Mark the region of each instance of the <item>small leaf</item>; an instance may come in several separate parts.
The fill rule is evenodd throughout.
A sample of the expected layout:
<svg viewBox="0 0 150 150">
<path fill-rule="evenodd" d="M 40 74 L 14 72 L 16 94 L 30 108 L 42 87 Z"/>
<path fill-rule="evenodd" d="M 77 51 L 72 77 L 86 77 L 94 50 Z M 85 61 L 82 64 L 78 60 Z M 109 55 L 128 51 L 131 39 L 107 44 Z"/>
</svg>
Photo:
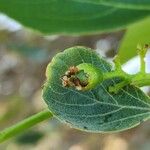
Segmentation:
<svg viewBox="0 0 150 150">
<path fill-rule="evenodd" d="M 59 33 L 64 34 L 87 34 L 92 33 L 103 32 L 112 30 L 117 29 L 121 29 L 132 23 L 149 15 L 150 11 L 146 10 L 139 10 L 125 9 L 119 8 L 112 6 L 108 6 L 96 4 L 79 2 L 71 0 L 24 0 L 26 1 L 18 0 L 0 0 L 0 12 L 1 12 L 13 18 L 25 26 L 38 30 L 45 33 L 55 34 Z"/>
<path fill-rule="evenodd" d="M 93 89 L 88 91 L 78 91 L 73 88 L 69 87 L 63 87 L 62 84 L 61 78 L 70 66 L 76 66 L 82 63 L 90 63 L 96 67 L 97 67 L 103 72 L 110 72 L 111 68 L 110 64 L 100 57 L 94 52 L 91 49 L 82 47 L 75 47 L 67 49 L 63 52 L 56 55 L 48 66 L 46 72 L 47 80 L 44 86 L 43 93 L 43 97 L 49 108 L 54 114 L 58 118 L 63 122 L 67 123 L 71 126 L 79 129 L 94 132 L 106 132 L 119 131 L 131 128 L 150 118 L 150 100 L 140 89 L 133 86 L 127 86 L 122 89 L 116 94 L 109 93 L 108 90 L 109 86 L 113 85 L 118 82 L 118 79 L 114 79 L 108 80 L 103 82 Z"/>
</svg>

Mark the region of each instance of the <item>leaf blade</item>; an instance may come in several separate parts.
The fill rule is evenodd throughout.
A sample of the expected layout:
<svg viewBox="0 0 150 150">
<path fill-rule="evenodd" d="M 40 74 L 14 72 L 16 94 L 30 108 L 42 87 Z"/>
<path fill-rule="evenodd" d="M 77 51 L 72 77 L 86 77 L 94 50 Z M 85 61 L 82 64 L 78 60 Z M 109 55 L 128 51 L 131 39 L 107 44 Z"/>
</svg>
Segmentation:
<svg viewBox="0 0 150 150">
<path fill-rule="evenodd" d="M 56 34 L 60 33 L 61 34 L 88 34 L 93 33 L 110 31 L 124 28 L 131 23 L 143 18 L 149 15 L 150 11 L 144 10 L 138 11 L 140 10 L 132 10 L 117 8 L 111 6 L 107 6 L 87 3 L 80 2 L 76 2 L 71 0 L 65 0 L 65 2 L 60 0 L 35 0 L 37 1 L 29 0 L 24 1 L 16 0 L 0 0 L 0 11 L 15 19 L 24 25 L 28 27 L 33 29 L 38 30 L 44 33 Z"/>
<path fill-rule="evenodd" d="M 108 87 L 118 81 L 112 80 L 105 81 L 92 90 L 84 92 L 82 91 L 77 91 L 73 89 L 69 88 L 62 87 L 62 84 L 60 78 L 62 76 L 69 66 L 77 65 L 83 62 L 90 63 L 100 68 L 103 72 L 110 71 L 111 67 L 106 61 L 98 57 L 95 53 L 90 50 L 86 48 L 80 47 L 73 47 L 75 48 L 68 49 L 62 53 L 57 55 L 50 64 L 47 69 L 47 76 L 49 77 L 44 87 L 43 93 L 43 97 L 49 108 L 54 114 L 57 117 L 62 121 L 68 123 L 72 126 L 79 129 L 88 131 L 93 132 L 114 132 L 124 130 L 132 127 L 138 124 L 143 120 L 149 119 L 150 115 L 150 99 L 139 89 L 135 87 L 131 86 L 127 86 L 123 89 L 117 94 L 112 94 L 107 91 Z"/>
</svg>

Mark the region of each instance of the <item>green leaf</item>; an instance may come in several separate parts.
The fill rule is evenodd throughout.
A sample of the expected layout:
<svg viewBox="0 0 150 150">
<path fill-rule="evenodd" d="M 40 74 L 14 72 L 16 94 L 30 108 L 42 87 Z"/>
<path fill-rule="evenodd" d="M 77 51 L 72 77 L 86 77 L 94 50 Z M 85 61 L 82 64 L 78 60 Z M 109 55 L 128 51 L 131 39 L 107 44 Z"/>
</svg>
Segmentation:
<svg viewBox="0 0 150 150">
<path fill-rule="evenodd" d="M 124 9 L 118 8 L 111 6 L 107 6 L 87 3 L 72 1 L 74 0 L 35 0 L 24 0 L 26 1 L 18 0 L 0 0 L 0 11 L 15 19 L 19 22 L 28 27 L 46 33 L 54 34 L 58 33 L 65 34 L 85 34 L 101 32 L 124 28 L 128 25 L 150 14 L 150 11 L 146 10 L 140 10 Z"/>
<path fill-rule="evenodd" d="M 133 86 L 127 86 L 120 90 L 117 94 L 113 94 L 108 92 L 108 87 L 118 82 L 118 79 L 109 80 L 105 81 L 100 84 L 95 88 L 89 91 L 78 91 L 72 88 L 63 87 L 62 84 L 61 78 L 70 66 L 76 66 L 82 63 L 91 63 L 96 67 L 100 68 L 102 72 L 107 72 L 111 70 L 110 64 L 100 57 L 94 52 L 91 49 L 82 47 L 75 47 L 67 49 L 63 52 L 56 55 L 48 66 L 46 72 L 47 80 L 44 86 L 43 93 L 43 97 L 49 108 L 53 112 L 55 116 L 63 122 L 67 123 L 71 126 L 79 129 L 94 132 L 111 132 L 124 130 L 133 127 L 150 118 L 150 99 L 139 89 Z"/>
<path fill-rule="evenodd" d="M 136 50 L 137 44 L 150 44 L 150 17 L 149 17 L 145 19 L 128 27 L 127 31 L 124 36 L 119 49 L 119 56 L 122 63 L 124 63 L 131 58 L 137 54 L 137 48 Z"/>
<path fill-rule="evenodd" d="M 150 1 L 148 0 L 75 0 L 77 1 L 88 2 L 92 3 L 101 4 L 109 6 L 112 6 L 120 8 L 136 9 L 150 10 Z"/>
</svg>

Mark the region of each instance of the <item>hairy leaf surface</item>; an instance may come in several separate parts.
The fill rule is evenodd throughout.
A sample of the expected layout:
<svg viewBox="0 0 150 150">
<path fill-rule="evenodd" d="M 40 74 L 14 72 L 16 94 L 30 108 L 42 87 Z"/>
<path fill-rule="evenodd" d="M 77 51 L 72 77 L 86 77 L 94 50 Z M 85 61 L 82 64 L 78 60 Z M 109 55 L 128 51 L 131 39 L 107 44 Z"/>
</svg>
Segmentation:
<svg viewBox="0 0 150 150">
<path fill-rule="evenodd" d="M 46 72 L 47 80 L 44 86 L 43 93 L 43 97 L 49 108 L 54 114 L 58 118 L 62 121 L 67 123 L 71 126 L 79 129 L 94 132 L 111 132 L 124 130 L 135 126 L 146 120 L 150 117 L 150 99 L 139 89 L 135 87 L 129 85 L 120 90 L 117 94 L 109 93 L 107 88 L 111 85 L 113 85 L 119 81 L 119 79 L 113 79 L 105 81 L 100 84 L 95 88 L 89 91 L 78 91 L 72 88 L 63 87 L 62 84 L 61 78 L 70 66 L 75 66 L 81 63 L 90 63 L 97 67 L 101 69 L 102 72 L 107 72 L 111 70 L 111 65 L 103 59 L 90 49 L 82 47 L 75 47 L 67 49 L 63 52 L 56 55 L 52 60 L 48 66 Z"/>
<path fill-rule="evenodd" d="M 119 8 L 112 6 L 108 6 L 96 4 L 79 2 L 71 0 L 24 0 L 26 1 L 20 0 L 0 0 L 0 12 L 1 12 L 15 19 L 22 24 L 30 28 L 46 33 L 54 34 L 58 33 L 65 34 L 85 34 L 101 32 L 125 28 L 129 24 L 149 15 L 150 11 L 146 10 L 140 10 L 125 9 Z"/>
</svg>

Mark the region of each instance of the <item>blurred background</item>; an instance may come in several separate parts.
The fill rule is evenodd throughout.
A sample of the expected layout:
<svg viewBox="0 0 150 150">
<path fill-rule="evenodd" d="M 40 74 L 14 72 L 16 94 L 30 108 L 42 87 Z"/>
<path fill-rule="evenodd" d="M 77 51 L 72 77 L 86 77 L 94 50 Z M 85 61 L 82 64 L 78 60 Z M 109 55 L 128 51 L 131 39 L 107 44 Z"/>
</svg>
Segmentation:
<svg viewBox="0 0 150 150">
<path fill-rule="evenodd" d="M 40 34 L 24 28 L 19 24 L 4 15 L 0 14 L 0 130 L 1 130 L 31 115 L 44 109 L 46 106 L 41 96 L 41 88 L 45 80 L 45 70 L 47 65 L 51 60 L 54 55 L 66 48 L 77 45 L 87 46 L 94 49 L 109 60 L 111 60 L 118 51 L 118 48 L 125 32 L 125 30 L 112 33 L 91 35 L 89 36 L 59 36 L 55 35 L 49 36 L 44 36 Z M 0 145 L 0 150 L 150 150 L 150 121 L 145 122 L 135 128 L 120 133 L 110 134 L 97 134 L 82 132 L 71 128 L 63 124 L 54 118 L 55 119 L 45 121 L 28 130 L 22 134 Z M 129 69 L 136 71 L 135 61 L 132 61 L 123 68 L 130 68 L 131 65 L 135 69 Z M 150 92 L 148 88 L 146 92 Z"/>
</svg>

